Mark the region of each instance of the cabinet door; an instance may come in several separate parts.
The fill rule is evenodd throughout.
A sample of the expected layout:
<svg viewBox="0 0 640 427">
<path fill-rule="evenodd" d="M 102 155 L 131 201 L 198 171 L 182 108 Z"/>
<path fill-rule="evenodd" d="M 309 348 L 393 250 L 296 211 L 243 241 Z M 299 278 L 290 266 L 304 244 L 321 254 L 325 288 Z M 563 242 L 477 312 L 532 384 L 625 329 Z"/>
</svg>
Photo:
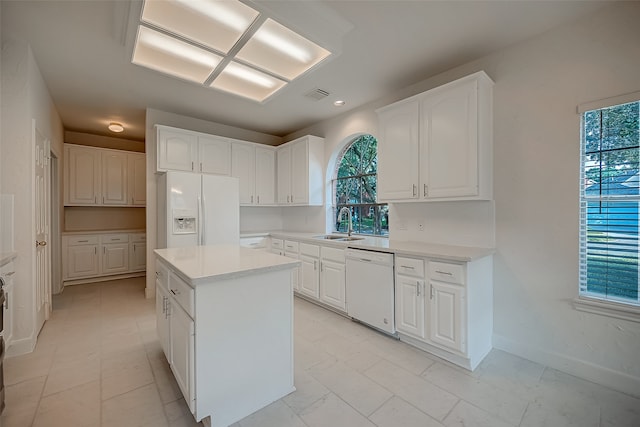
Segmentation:
<svg viewBox="0 0 640 427">
<path fill-rule="evenodd" d="M 423 99 L 421 107 L 421 189 L 421 196 L 429 198 L 446 197 L 473 196 L 478 195 L 478 115 L 477 100 L 478 84 L 476 80 L 459 86 L 438 92 Z"/>
<path fill-rule="evenodd" d="M 117 273 L 123 273 L 129 271 L 129 254 L 128 256 L 129 247 L 129 243 L 116 243 L 112 244 L 106 244 L 102 245 L 103 256 L 102 259 L 102 273 L 106 274 Z"/>
<path fill-rule="evenodd" d="M 142 271 L 146 269 L 146 243 L 142 242 L 130 242 L 129 254 L 130 258 L 129 263 L 129 267 L 130 271 Z"/>
<path fill-rule="evenodd" d="M 146 156 L 142 153 L 129 153 L 128 158 L 128 197 L 129 204 L 136 206 L 146 206 Z"/>
<path fill-rule="evenodd" d="M 158 280 L 156 280 L 156 311 L 157 331 L 161 347 L 168 361 L 170 361 L 170 342 L 169 323 L 170 307 L 168 295 L 164 288 L 160 285 Z"/>
<path fill-rule="evenodd" d="M 231 142 L 225 138 L 213 136 L 198 136 L 199 156 L 199 171 L 203 173 L 207 173 L 227 176 L 231 175 Z"/>
<path fill-rule="evenodd" d="M 425 339 L 425 310 L 424 287 L 424 281 L 414 278 L 398 275 L 396 278 L 395 288 L 396 294 L 396 327 L 398 331 L 421 339 Z"/>
<path fill-rule="evenodd" d="M 174 170 L 183 171 L 194 171 L 198 155 L 198 150 L 197 135 L 183 131 L 163 128 L 158 128 L 157 153 L 158 157 L 157 168 L 160 171 Z"/>
<path fill-rule="evenodd" d="M 291 274 L 292 286 L 294 290 L 299 291 L 300 287 L 300 269 L 301 268 L 297 267 L 291 270 Z M 275 253 L 289 257 L 295 259 L 299 259 L 299 256 L 297 252 L 273 252 Z"/>
<path fill-rule="evenodd" d="M 430 296 L 431 300 L 430 309 L 431 313 L 430 320 L 430 338 L 433 342 L 457 351 L 465 353 L 465 343 L 463 326 L 465 321 L 463 312 L 464 302 L 464 288 L 459 285 L 450 284 L 442 282 L 430 281 Z"/>
<path fill-rule="evenodd" d="M 128 205 L 127 190 L 128 182 L 127 177 L 128 173 L 128 157 L 126 152 L 114 151 L 104 151 L 101 153 L 102 175 L 101 184 L 102 190 L 102 204 L 109 205 Z"/>
<path fill-rule="evenodd" d="M 300 278 L 300 285 L 299 289 L 301 293 L 317 299 L 319 299 L 319 282 L 318 259 L 304 255 L 300 255 L 300 259 L 302 263 Z"/>
<path fill-rule="evenodd" d="M 187 314 L 173 299 L 171 299 L 170 328 L 170 334 L 171 356 L 170 364 L 172 371 L 185 399 L 193 413 L 193 405 L 195 389 L 194 384 L 194 322 Z"/>
<path fill-rule="evenodd" d="M 289 146 L 277 149 L 277 200 L 278 204 L 287 204 L 291 203 L 291 147 Z"/>
<path fill-rule="evenodd" d="M 296 143 L 291 146 L 291 199 L 294 204 L 309 204 L 309 150 L 308 141 L 305 139 Z"/>
<path fill-rule="evenodd" d="M 387 109 L 379 113 L 379 126 L 380 136 L 378 140 L 378 200 L 391 200 L 412 199 L 418 197 L 419 170 L 419 104 L 416 99 Z"/>
<path fill-rule="evenodd" d="M 67 274 L 68 278 L 75 278 L 95 276 L 99 274 L 98 251 L 98 245 L 81 245 L 79 246 L 67 246 Z"/>
<path fill-rule="evenodd" d="M 100 151 L 93 148 L 88 148 L 72 146 L 66 146 L 65 149 L 65 204 L 70 205 L 94 205 L 98 203 L 98 193 L 100 193 L 100 170 L 101 164 Z"/>
<path fill-rule="evenodd" d="M 240 196 L 240 205 L 249 205 L 254 204 L 255 184 L 255 148 L 248 144 L 232 143 L 232 176 L 239 178 Z"/>
<path fill-rule="evenodd" d="M 346 312 L 345 295 L 345 282 L 346 278 L 345 273 L 345 264 L 327 260 L 321 260 L 320 283 L 320 297 L 321 301 L 337 308 Z"/>
<path fill-rule="evenodd" d="M 256 155 L 255 156 L 255 182 L 256 204 L 275 204 L 275 151 L 273 150 L 256 147 L 255 150 Z"/>
</svg>

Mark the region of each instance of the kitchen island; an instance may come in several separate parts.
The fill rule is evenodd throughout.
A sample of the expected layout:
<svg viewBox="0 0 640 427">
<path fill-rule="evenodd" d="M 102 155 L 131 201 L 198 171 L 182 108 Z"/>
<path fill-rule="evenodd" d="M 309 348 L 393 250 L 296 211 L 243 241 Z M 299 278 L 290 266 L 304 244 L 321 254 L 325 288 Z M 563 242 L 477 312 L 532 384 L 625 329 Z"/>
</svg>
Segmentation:
<svg viewBox="0 0 640 427">
<path fill-rule="evenodd" d="M 165 354 L 187 403 L 196 420 L 215 427 L 228 426 L 295 390 L 293 379 L 293 299 L 291 270 L 299 266 L 299 261 L 265 252 L 228 245 L 156 249 L 156 307 L 158 335 Z"/>
</svg>

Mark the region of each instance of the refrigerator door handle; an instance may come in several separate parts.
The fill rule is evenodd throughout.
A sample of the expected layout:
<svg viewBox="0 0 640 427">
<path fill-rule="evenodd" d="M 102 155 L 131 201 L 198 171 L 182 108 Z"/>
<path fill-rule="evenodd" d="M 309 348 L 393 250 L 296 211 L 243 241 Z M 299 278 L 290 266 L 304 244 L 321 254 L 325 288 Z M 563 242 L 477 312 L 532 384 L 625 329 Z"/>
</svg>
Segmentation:
<svg viewBox="0 0 640 427">
<path fill-rule="evenodd" d="M 205 214 L 204 209 L 205 211 L 205 205 L 203 196 L 198 196 L 198 219 L 197 217 L 198 225 L 198 245 L 205 245 L 205 222 L 201 220 L 203 219 Z"/>
</svg>

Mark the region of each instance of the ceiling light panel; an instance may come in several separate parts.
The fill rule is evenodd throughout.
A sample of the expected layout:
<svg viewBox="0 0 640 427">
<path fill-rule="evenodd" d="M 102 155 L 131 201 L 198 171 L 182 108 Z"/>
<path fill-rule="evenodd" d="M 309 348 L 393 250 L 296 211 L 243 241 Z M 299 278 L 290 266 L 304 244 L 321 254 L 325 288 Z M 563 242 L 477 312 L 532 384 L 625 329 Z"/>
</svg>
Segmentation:
<svg viewBox="0 0 640 427">
<path fill-rule="evenodd" d="M 250 40 L 241 48 L 236 57 L 251 64 L 269 71 L 291 81 L 317 64 L 330 55 L 330 52 L 271 19 L 267 19 Z"/>
<path fill-rule="evenodd" d="M 145 0 L 142 14 L 142 21 L 158 26 L 171 32 L 226 54 L 230 50 L 259 14 L 256 10 L 236 0 Z"/>
<path fill-rule="evenodd" d="M 222 57 L 146 27 L 140 26 L 138 32 L 132 62 L 136 64 L 184 79 L 203 84 L 222 59 Z"/>
<path fill-rule="evenodd" d="M 286 82 L 275 78 L 269 75 L 235 62 L 230 62 L 211 84 L 211 87 L 236 94 L 259 102 L 263 101 L 284 86 Z"/>
</svg>

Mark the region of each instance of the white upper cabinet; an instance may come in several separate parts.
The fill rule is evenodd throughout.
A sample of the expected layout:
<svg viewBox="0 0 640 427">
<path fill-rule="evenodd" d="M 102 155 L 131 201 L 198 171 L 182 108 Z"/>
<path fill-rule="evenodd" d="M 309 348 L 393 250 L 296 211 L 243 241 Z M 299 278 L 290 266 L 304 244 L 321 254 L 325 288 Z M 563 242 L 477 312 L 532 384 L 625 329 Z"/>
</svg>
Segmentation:
<svg viewBox="0 0 640 427">
<path fill-rule="evenodd" d="M 128 189 L 128 153 L 123 151 L 109 150 L 101 152 L 101 169 L 102 175 L 101 179 L 102 195 L 102 204 L 107 205 L 128 205 L 128 199 L 127 195 Z"/>
<path fill-rule="evenodd" d="M 324 139 L 309 135 L 295 140 L 278 147 L 277 163 L 278 171 L 278 190 L 278 204 L 307 205 L 322 205 L 324 198 L 324 176 L 323 172 L 324 154 Z"/>
<path fill-rule="evenodd" d="M 94 205 L 98 204 L 98 193 L 100 193 L 100 174 L 101 162 L 100 151 L 90 147 L 71 145 L 65 145 L 64 150 L 64 199 L 65 205 Z"/>
<path fill-rule="evenodd" d="M 157 167 L 158 171 L 174 170 L 183 171 L 194 171 L 198 162 L 198 139 L 196 134 L 179 129 L 158 126 L 157 129 Z"/>
<path fill-rule="evenodd" d="M 240 198 L 240 205 L 249 205 L 254 204 L 255 184 L 255 147 L 249 144 L 233 142 L 232 147 L 232 176 L 239 178 Z"/>
<path fill-rule="evenodd" d="M 417 200 L 421 201 L 466 199 L 487 200 L 492 199 L 492 80 L 483 72 L 479 72 L 378 110 L 380 126 L 378 183 L 380 200 L 387 201 Z"/>
<path fill-rule="evenodd" d="M 275 174 L 276 166 L 275 149 L 256 147 L 255 152 L 255 184 L 256 204 L 264 205 L 266 204 L 271 205 L 275 204 Z"/>
<path fill-rule="evenodd" d="M 146 206 L 146 157 L 144 153 L 128 153 L 128 164 L 129 204 L 136 206 Z"/>
<path fill-rule="evenodd" d="M 211 135 L 198 135 L 198 147 L 199 151 L 198 162 L 199 166 L 198 171 L 204 173 L 230 176 L 231 172 L 231 144 L 228 139 Z"/>
<path fill-rule="evenodd" d="M 64 206 L 146 206 L 146 157 L 144 153 L 137 153 L 119 150 L 106 149 L 69 144 L 65 144 L 64 151 Z"/>
</svg>

